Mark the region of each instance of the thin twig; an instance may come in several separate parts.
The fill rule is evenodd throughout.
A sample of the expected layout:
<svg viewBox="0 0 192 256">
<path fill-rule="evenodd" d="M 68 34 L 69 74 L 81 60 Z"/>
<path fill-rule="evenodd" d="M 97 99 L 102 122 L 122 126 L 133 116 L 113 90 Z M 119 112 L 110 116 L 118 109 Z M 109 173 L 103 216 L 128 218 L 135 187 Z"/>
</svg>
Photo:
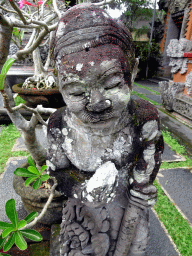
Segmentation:
<svg viewBox="0 0 192 256">
<path fill-rule="evenodd" d="M 12 109 L 13 112 L 17 111 L 22 108 L 23 108 L 36 115 L 38 120 L 39 120 L 39 122 L 46 126 L 47 126 L 47 124 L 40 115 L 38 111 L 35 109 L 29 107 L 24 104 L 19 104 L 19 105 L 13 108 Z"/>
<path fill-rule="evenodd" d="M 33 41 L 37 34 L 37 29 L 33 29 L 33 31 L 26 46 L 24 47 L 28 48 L 32 45 Z"/>
<path fill-rule="evenodd" d="M 4 7 L 1 5 L 0 4 L 0 9 L 1 9 L 7 12 L 17 14 L 18 16 L 18 13 L 17 12 L 10 9 L 8 9 Z"/>
<path fill-rule="evenodd" d="M 26 24 L 22 24 L 24 23 L 19 20 L 15 18 L 9 17 L 9 21 L 10 19 L 13 25 L 13 27 L 25 28 L 30 29 L 36 28 L 40 28 L 40 26 L 38 25 L 32 24 L 28 25 Z"/>
<path fill-rule="evenodd" d="M 42 27 L 43 26 L 47 32 L 49 32 L 49 28 L 46 23 L 42 21 L 37 21 L 32 19 L 28 21 L 27 22 L 28 25 L 33 24 L 39 25 L 39 27 Z"/>
<path fill-rule="evenodd" d="M 56 0 L 53 0 L 53 7 L 55 11 L 59 18 L 60 20 L 61 16 L 61 12 L 59 10 L 57 6 Z"/>
<path fill-rule="evenodd" d="M 104 1 L 96 3 L 91 3 L 97 6 L 102 6 L 108 4 L 112 2 L 112 0 L 104 0 Z"/>
<path fill-rule="evenodd" d="M 21 230 L 28 229 L 32 227 L 37 224 L 44 215 L 46 212 L 54 196 L 56 187 L 58 183 L 57 182 L 57 181 L 55 177 L 51 177 L 48 179 L 52 179 L 54 182 L 54 184 L 51 189 L 49 197 L 41 212 L 32 222 L 28 224 L 24 227 L 19 230 Z"/>
<path fill-rule="evenodd" d="M 33 51 L 40 45 L 44 38 L 48 33 L 44 28 L 43 30 L 38 37 L 33 44 L 34 45 L 32 45 L 27 49 L 26 50 L 26 46 L 24 50 L 22 50 L 18 51 L 15 55 L 12 56 L 16 59 L 20 59 L 23 55 L 31 53 Z M 57 25 L 57 22 L 56 24 L 49 26 L 49 31 L 51 31 L 55 30 L 55 29 Z"/>
<path fill-rule="evenodd" d="M 40 115 L 37 109 L 34 109 L 29 107 L 24 104 L 19 104 L 19 105 L 14 107 L 10 107 L 9 102 L 8 95 L 4 92 L 6 91 L 1 91 L 3 97 L 4 103 L 4 108 L 6 108 L 8 112 L 13 113 L 21 109 L 22 108 L 23 108 L 36 115 L 38 120 L 39 120 L 39 122 L 46 126 L 47 126 L 47 124 Z"/>
<path fill-rule="evenodd" d="M 22 12 L 19 8 L 15 3 L 14 0 L 9 0 L 9 2 L 14 10 L 16 11 L 23 22 L 25 24 L 27 24 L 27 22 Z"/>
<path fill-rule="evenodd" d="M 44 15 L 44 7 L 47 1 L 48 0 L 43 1 L 43 4 L 41 6 L 41 10 L 40 17 L 43 17 Z"/>
</svg>

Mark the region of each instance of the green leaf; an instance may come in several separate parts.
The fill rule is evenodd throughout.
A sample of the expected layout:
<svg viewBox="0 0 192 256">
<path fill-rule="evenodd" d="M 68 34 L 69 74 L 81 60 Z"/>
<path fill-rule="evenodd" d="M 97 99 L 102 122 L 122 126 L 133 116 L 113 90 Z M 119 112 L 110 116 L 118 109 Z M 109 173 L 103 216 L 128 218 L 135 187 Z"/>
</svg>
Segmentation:
<svg viewBox="0 0 192 256">
<path fill-rule="evenodd" d="M 34 182 L 33 186 L 33 190 L 34 189 L 36 190 L 40 188 L 42 182 L 40 178 L 39 178 Z"/>
<path fill-rule="evenodd" d="M 12 256 L 10 255 L 5 253 L 1 254 L 0 252 L 0 256 Z"/>
<path fill-rule="evenodd" d="M 45 170 L 47 169 L 47 165 L 43 165 L 41 168 L 40 174 L 41 173 Z"/>
<path fill-rule="evenodd" d="M 25 186 L 28 186 L 39 177 L 35 176 L 32 176 L 34 177 L 28 178 L 25 182 Z"/>
<path fill-rule="evenodd" d="M 15 237 L 15 241 L 16 245 L 20 250 L 24 250 L 27 249 L 27 244 L 20 231 L 17 231 Z"/>
<path fill-rule="evenodd" d="M 28 162 L 30 166 L 32 166 L 36 168 L 36 166 L 31 156 L 30 155 L 27 159 Z"/>
<path fill-rule="evenodd" d="M 14 58 L 11 58 L 7 59 L 7 60 L 3 66 L 1 73 L 2 75 L 6 75 L 9 69 L 15 61 L 15 59 Z"/>
<path fill-rule="evenodd" d="M 38 242 L 42 240 L 43 238 L 40 233 L 34 230 L 28 229 L 24 230 L 22 230 L 20 231 L 24 237 L 25 237 L 31 240 Z"/>
<path fill-rule="evenodd" d="M 4 230 L 4 229 L 14 226 L 12 224 L 5 222 L 1 222 L 0 220 L 0 231 L 1 229 Z"/>
<path fill-rule="evenodd" d="M 28 169 L 30 172 L 39 176 L 40 174 L 37 168 L 33 166 L 29 166 Z"/>
<path fill-rule="evenodd" d="M 15 59 L 13 58 L 9 58 L 5 63 L 3 66 L 2 71 L 1 69 L 0 80 L 0 90 L 3 90 L 4 86 L 4 81 L 8 71 L 12 64 L 14 63 Z"/>
<path fill-rule="evenodd" d="M 14 172 L 15 175 L 25 177 L 34 177 L 34 174 L 27 170 L 28 169 L 22 168 L 17 168 Z"/>
<path fill-rule="evenodd" d="M 21 220 L 18 224 L 18 229 L 20 229 L 24 227 L 27 223 L 27 221 L 25 220 Z"/>
<path fill-rule="evenodd" d="M 30 213 L 24 220 L 28 223 L 31 222 L 34 218 L 38 216 L 38 212 L 34 212 Z"/>
<path fill-rule="evenodd" d="M 15 200 L 13 199 L 11 199 L 7 201 L 5 207 L 5 209 L 7 216 L 10 220 L 14 226 L 15 227 L 17 227 L 18 223 L 18 217 L 15 206 Z"/>
<path fill-rule="evenodd" d="M 2 248 L 5 243 L 7 238 L 2 238 L 2 235 L 0 235 L 0 250 Z"/>
<path fill-rule="evenodd" d="M 40 179 L 41 179 L 42 182 L 48 180 L 49 179 L 49 175 L 47 174 L 43 175 L 42 175 Z"/>
<path fill-rule="evenodd" d="M 12 231 L 15 231 L 15 228 L 14 227 L 10 227 L 6 229 L 2 232 L 2 238 L 6 238 Z"/>
<path fill-rule="evenodd" d="M 0 74 L 0 90 L 3 90 L 4 86 L 4 82 L 6 75 L 4 75 Z"/>
<path fill-rule="evenodd" d="M 9 239 L 5 245 L 4 244 L 3 251 L 7 251 L 12 247 L 15 242 L 15 233 L 12 233 L 11 237 Z"/>
</svg>

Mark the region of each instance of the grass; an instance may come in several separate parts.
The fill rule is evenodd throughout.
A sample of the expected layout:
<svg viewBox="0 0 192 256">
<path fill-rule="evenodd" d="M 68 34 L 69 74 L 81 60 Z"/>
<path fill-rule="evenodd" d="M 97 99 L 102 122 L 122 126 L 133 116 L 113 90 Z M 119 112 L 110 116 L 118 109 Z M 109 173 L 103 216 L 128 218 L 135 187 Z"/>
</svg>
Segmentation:
<svg viewBox="0 0 192 256">
<path fill-rule="evenodd" d="M 186 155 L 187 153 L 186 149 L 181 145 L 178 143 L 176 139 L 172 137 L 170 132 L 168 131 L 161 131 L 163 135 L 164 140 L 169 146 L 170 144 L 171 149 L 184 156 L 186 160 L 186 161 L 179 162 L 175 162 L 171 163 L 163 162 L 161 165 L 161 169 L 179 168 L 186 167 L 192 167 L 192 160 Z"/>
<path fill-rule="evenodd" d="M 16 128 L 13 124 L 11 124 L 7 126 L 2 126 L 3 129 L 2 130 L 0 134 L 0 173 L 2 173 L 6 164 L 6 163 L 10 157 L 14 156 L 18 156 L 29 155 L 27 154 L 29 153 L 20 151 L 18 152 L 11 152 L 12 148 L 15 143 L 16 139 L 20 137 L 20 134 Z"/>
<path fill-rule="evenodd" d="M 149 91 L 150 91 L 156 95 L 160 95 L 160 93 L 156 91 L 155 91 L 150 88 L 146 86 L 141 85 L 137 83 L 133 83 L 136 85 Z"/>
<path fill-rule="evenodd" d="M 157 213 L 160 220 L 166 228 L 169 234 L 172 238 L 177 248 L 182 256 L 192 256 L 192 230 L 187 220 L 185 220 L 175 207 L 174 205 L 165 194 L 162 189 L 159 183 L 155 180 L 154 184 L 158 191 L 158 198 L 154 208 Z M 167 163 L 165 162 L 161 164 L 161 168 L 166 169 L 172 168 L 187 167 L 192 167 L 192 160 L 184 154 L 188 153 L 185 148 L 181 145 L 180 145 L 176 139 L 172 137 L 170 131 L 162 131 L 163 136 L 164 140 L 171 148 L 173 150 L 180 154 L 185 156 L 186 160 L 187 161 L 181 162 Z"/>
<path fill-rule="evenodd" d="M 182 216 L 177 210 L 174 205 L 164 193 L 160 185 L 156 180 L 154 183 L 158 191 L 158 198 L 156 203 L 154 206 L 154 208 L 157 213 L 160 220 L 165 226 L 169 234 L 172 238 L 174 242 L 182 256 L 191 256 L 192 254 L 192 230 L 187 220 L 185 220 Z"/>
<path fill-rule="evenodd" d="M 145 100 L 150 102 L 154 105 L 160 105 L 160 104 L 150 99 L 145 96 L 144 95 L 144 94 L 136 92 L 137 91 L 132 91 L 132 95 L 135 95 Z"/>
</svg>

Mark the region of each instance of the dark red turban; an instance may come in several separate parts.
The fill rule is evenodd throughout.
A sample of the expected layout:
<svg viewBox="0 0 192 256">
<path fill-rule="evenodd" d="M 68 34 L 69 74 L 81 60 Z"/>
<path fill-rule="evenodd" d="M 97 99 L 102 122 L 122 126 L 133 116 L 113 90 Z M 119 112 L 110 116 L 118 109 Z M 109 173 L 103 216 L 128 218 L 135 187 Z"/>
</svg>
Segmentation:
<svg viewBox="0 0 192 256">
<path fill-rule="evenodd" d="M 111 44 L 118 45 L 123 51 L 129 64 L 130 70 L 131 71 L 135 64 L 134 48 L 131 34 L 128 30 L 123 24 L 119 23 L 110 17 L 105 10 L 92 4 L 79 4 L 69 9 L 63 16 L 59 21 L 52 43 L 52 57 L 54 62 L 56 61 L 58 56 L 63 57 L 70 54 L 79 52 L 83 50 L 87 51 L 91 48 L 106 44 Z"/>
</svg>

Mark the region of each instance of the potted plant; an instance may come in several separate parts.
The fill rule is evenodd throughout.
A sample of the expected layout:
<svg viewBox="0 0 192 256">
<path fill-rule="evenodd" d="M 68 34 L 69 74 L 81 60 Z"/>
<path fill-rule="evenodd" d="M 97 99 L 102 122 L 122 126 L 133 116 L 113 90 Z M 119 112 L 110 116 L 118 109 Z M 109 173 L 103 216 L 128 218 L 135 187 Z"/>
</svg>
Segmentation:
<svg viewBox="0 0 192 256">
<path fill-rule="evenodd" d="M 27 105 L 33 107 L 39 104 L 48 107 L 54 106 L 55 107 L 60 107 L 64 105 L 64 103 L 57 87 L 54 76 L 49 67 L 50 65 L 50 46 L 48 49 L 47 57 L 44 66 L 40 54 L 39 47 L 42 42 L 49 46 L 51 40 L 52 34 L 57 25 L 57 19 L 61 15 L 57 6 L 54 0 L 53 3 L 49 1 L 36 0 L 32 3 L 24 0 L 19 0 L 17 4 L 15 1 L 8 1 L 8 6 L 9 8 L 2 6 L 0 8 L 7 12 L 7 15 L 1 15 L 1 19 L 3 20 L 3 24 L 1 27 L 0 33 L 5 33 L 9 35 L 13 32 L 14 39 L 15 44 L 19 41 L 18 49 L 20 49 L 11 57 L 15 59 L 15 62 L 24 58 L 30 53 L 32 53 L 33 64 L 34 68 L 34 75 L 26 79 L 23 84 L 16 85 L 12 88 L 16 92 L 25 100 Z M 64 12 L 66 8 L 64 2 L 60 7 Z M 28 40 L 23 45 L 23 39 Z M 5 45 L 5 38 L 4 40 L 2 45 Z M 7 48 L 10 45 L 6 43 Z M 9 37 L 6 42 L 10 41 Z M 14 13 L 14 16 L 9 14 Z M 2 52 L 6 52 L 3 49 Z"/>
</svg>

